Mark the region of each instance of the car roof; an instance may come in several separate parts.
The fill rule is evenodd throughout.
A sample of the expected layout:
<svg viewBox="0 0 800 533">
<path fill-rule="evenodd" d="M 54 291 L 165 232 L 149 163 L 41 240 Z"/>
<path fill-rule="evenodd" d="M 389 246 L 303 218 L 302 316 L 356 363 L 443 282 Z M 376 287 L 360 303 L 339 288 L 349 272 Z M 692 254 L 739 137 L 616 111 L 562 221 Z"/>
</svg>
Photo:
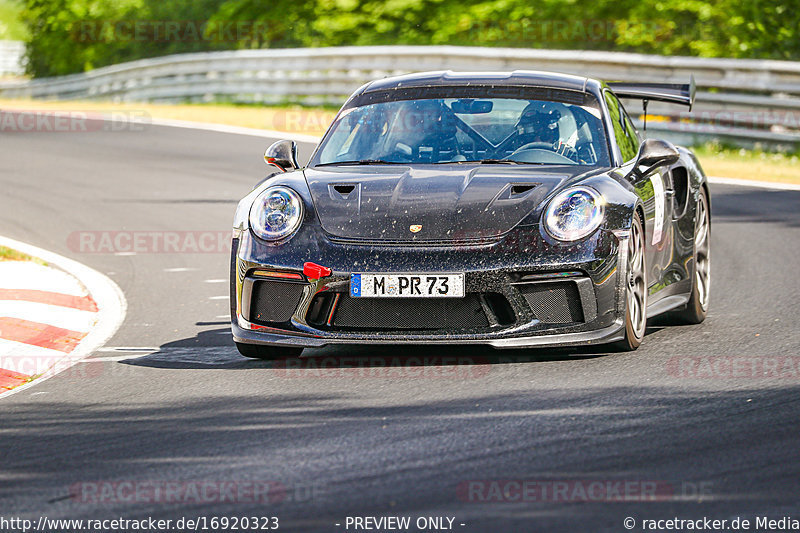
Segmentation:
<svg viewBox="0 0 800 533">
<path fill-rule="evenodd" d="M 358 93 L 367 93 L 386 90 L 417 87 L 460 86 L 531 86 L 570 90 L 599 94 L 602 85 L 599 81 L 584 77 L 560 73 L 541 71 L 516 70 L 509 72 L 466 72 L 444 71 L 422 72 L 384 78 L 365 85 Z"/>
</svg>

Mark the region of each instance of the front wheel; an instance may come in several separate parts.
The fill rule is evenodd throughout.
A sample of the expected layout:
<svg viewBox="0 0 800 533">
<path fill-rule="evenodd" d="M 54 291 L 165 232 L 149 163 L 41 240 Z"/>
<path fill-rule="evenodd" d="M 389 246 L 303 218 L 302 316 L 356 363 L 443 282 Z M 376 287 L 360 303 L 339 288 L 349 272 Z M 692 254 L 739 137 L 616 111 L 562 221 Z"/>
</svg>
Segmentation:
<svg viewBox="0 0 800 533">
<path fill-rule="evenodd" d="M 246 357 L 267 360 L 274 360 L 300 356 L 303 350 L 302 348 L 288 348 L 250 344 L 240 343 L 236 342 L 236 346 L 240 354 Z"/>
<path fill-rule="evenodd" d="M 632 223 L 626 258 L 618 258 L 627 261 L 626 278 L 626 301 L 625 338 L 616 345 L 621 351 L 633 351 L 639 347 L 643 339 L 646 327 L 647 290 L 645 244 L 645 239 L 641 217 L 636 213 Z"/>
</svg>

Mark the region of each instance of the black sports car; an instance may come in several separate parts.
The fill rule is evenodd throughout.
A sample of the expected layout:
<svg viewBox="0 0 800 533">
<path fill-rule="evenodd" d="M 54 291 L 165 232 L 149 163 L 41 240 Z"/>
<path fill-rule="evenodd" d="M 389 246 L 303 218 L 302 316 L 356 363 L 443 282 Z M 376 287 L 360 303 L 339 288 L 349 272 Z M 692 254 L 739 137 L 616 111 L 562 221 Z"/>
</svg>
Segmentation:
<svg viewBox="0 0 800 533">
<path fill-rule="evenodd" d="M 262 359 L 296 355 L 305 347 L 363 343 L 472 343 L 508 348 L 616 343 L 623 349 L 635 350 L 643 339 L 647 319 L 668 312 L 677 320 L 698 324 L 705 318 L 710 291 L 709 196 L 705 175 L 693 153 L 662 140 L 642 140 L 618 98 L 665 101 L 692 106 L 694 82 L 686 85 L 609 83 L 556 73 L 520 71 L 509 73 L 422 73 L 378 80 L 361 87 L 345 103 L 304 169 L 298 167 L 295 143 L 283 140 L 269 147 L 264 158 L 276 170 L 239 203 L 235 214 L 231 264 L 231 313 L 233 337 L 241 354 Z"/>
</svg>

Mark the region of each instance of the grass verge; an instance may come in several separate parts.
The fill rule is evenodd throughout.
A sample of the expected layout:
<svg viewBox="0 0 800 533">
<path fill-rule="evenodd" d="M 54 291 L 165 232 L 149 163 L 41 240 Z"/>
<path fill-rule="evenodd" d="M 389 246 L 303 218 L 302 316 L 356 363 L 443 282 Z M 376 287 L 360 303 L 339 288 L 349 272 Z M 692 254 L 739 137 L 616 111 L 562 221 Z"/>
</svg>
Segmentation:
<svg viewBox="0 0 800 533">
<path fill-rule="evenodd" d="M 322 136 L 338 110 L 333 108 L 318 108 L 295 106 L 278 106 L 274 107 L 228 104 L 162 104 L 140 103 L 113 103 L 78 101 L 43 101 L 0 99 L 0 109 L 11 110 L 32 110 L 65 113 L 85 113 L 116 116 L 118 120 L 146 120 L 150 118 L 212 123 L 251 128 L 280 131 L 289 134 L 300 134 L 316 136 Z"/>
<path fill-rule="evenodd" d="M 695 153 L 700 161 L 705 173 L 710 176 L 718 176 L 749 180 L 796 184 L 800 184 L 800 155 L 796 153 L 787 153 L 769 152 L 761 150 L 749 150 L 719 146 L 713 142 L 693 148 Z"/>
<path fill-rule="evenodd" d="M 29 261 L 46 266 L 47 263 L 38 258 L 33 257 L 13 249 L 4 246 L 0 246 L 0 261 Z"/>
</svg>

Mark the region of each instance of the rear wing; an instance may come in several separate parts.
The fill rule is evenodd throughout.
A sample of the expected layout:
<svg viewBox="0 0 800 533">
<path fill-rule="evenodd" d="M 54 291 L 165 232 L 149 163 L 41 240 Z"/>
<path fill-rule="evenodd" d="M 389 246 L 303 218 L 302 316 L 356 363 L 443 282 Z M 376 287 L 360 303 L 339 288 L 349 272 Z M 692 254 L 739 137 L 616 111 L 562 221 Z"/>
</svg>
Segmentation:
<svg viewBox="0 0 800 533">
<path fill-rule="evenodd" d="M 646 106 L 646 102 L 652 100 L 679 104 L 688 106 L 690 111 L 694 101 L 696 89 L 694 77 L 692 75 L 688 84 L 643 83 L 612 82 L 607 84 L 610 89 L 620 98 L 628 98 L 644 100 Z"/>
</svg>

